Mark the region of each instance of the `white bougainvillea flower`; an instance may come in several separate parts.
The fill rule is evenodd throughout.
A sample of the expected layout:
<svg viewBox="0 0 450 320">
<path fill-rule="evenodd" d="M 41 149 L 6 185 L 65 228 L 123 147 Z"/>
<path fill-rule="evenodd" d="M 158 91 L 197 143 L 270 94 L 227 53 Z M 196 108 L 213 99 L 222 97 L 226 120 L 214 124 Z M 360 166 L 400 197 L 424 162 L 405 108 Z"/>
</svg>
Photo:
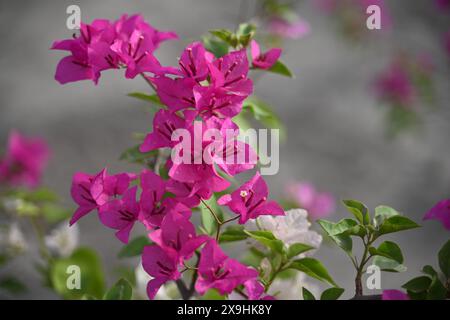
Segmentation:
<svg viewBox="0 0 450 320">
<path fill-rule="evenodd" d="M 285 212 L 285 216 L 259 216 L 256 223 L 249 221 L 248 226 L 254 229 L 255 227 L 262 230 L 271 231 L 275 237 L 283 241 L 288 246 L 297 243 L 302 243 L 318 248 L 322 241 L 322 236 L 316 232 L 309 229 L 311 225 L 307 218 L 308 216 L 307 212 L 302 209 L 292 209 Z M 311 254 L 311 251 L 307 252 Z"/>
<path fill-rule="evenodd" d="M 0 227 L 0 248 L 4 251 L 11 255 L 15 255 L 20 254 L 28 250 L 28 244 L 22 231 L 17 223 L 13 223 L 7 226 Z"/>
<path fill-rule="evenodd" d="M 45 237 L 45 243 L 49 250 L 53 252 L 57 255 L 61 257 L 66 257 L 70 255 L 78 245 L 79 239 L 79 230 L 77 225 L 69 226 L 68 222 L 63 222 L 54 229 L 52 230 L 50 234 Z"/>
</svg>

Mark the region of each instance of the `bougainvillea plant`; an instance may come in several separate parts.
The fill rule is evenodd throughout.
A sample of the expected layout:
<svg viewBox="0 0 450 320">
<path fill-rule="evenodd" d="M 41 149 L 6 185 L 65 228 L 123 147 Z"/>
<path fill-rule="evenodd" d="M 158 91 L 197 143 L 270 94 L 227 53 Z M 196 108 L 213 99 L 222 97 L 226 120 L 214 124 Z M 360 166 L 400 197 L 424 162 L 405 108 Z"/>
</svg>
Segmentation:
<svg viewBox="0 0 450 320">
<path fill-rule="evenodd" d="M 280 60 L 282 50 L 278 48 L 263 48 L 256 38 L 256 27 L 251 24 L 240 24 L 237 30 L 215 29 L 201 41 L 189 43 L 181 53 L 176 66 L 163 66 L 153 54 L 162 43 L 177 38 L 175 32 L 161 32 L 145 22 L 141 15 L 124 15 L 116 21 L 95 20 L 90 24 L 82 24 L 79 32 L 73 38 L 55 42 L 51 49 L 69 52 L 57 65 L 55 79 L 62 84 L 88 79 L 97 84 L 103 72 L 110 69 L 124 69 L 125 78 L 142 77 L 149 86 L 149 92 L 134 92 L 129 95 L 144 101 L 156 109 L 149 121 L 152 126 L 137 145 L 125 151 L 120 158 L 143 165 L 140 172 L 110 173 L 105 167 L 94 174 L 78 172 L 73 175 L 71 194 L 77 207 L 70 221 L 72 227 L 85 216 L 97 212 L 100 222 L 114 231 L 117 240 L 124 244 L 119 257 L 141 256 L 142 270 L 138 277 L 146 279 L 145 290 L 148 298 L 169 297 L 215 299 L 243 299 L 256 300 L 283 299 L 289 288 L 286 281 L 297 285 L 303 276 L 308 276 L 332 286 L 321 293 L 321 299 L 338 299 L 343 292 L 320 261 L 311 256 L 321 243 L 323 237 L 309 229 L 308 212 L 302 209 L 285 210 L 280 204 L 272 199 L 267 183 L 259 171 L 258 150 L 246 142 L 239 140 L 241 130 L 248 128 L 250 115 L 266 126 L 279 127 L 279 121 L 265 102 L 254 96 L 253 73 L 273 72 L 285 76 L 293 75 Z M 400 247 L 392 241 L 384 241 L 376 247 L 373 243 L 386 234 L 419 227 L 416 223 L 391 208 L 384 206 L 377 207 L 373 218 L 362 202 L 347 200 L 343 202 L 356 219 L 344 219 L 336 223 L 324 220 L 317 221 L 328 236 L 348 254 L 356 270 L 355 283 L 355 298 L 363 297 L 362 277 L 371 259 L 373 264 L 386 271 L 402 271 L 404 259 Z M 78 250 L 66 258 L 55 260 L 48 258 L 49 282 L 54 290 L 66 298 L 129 299 L 136 295 L 127 279 L 121 279 L 109 290 L 104 290 L 103 279 L 98 276 L 98 261 L 88 251 Z M 426 266 L 427 284 L 419 288 L 406 283 L 407 294 L 394 290 L 384 291 L 383 299 L 424 298 L 423 292 L 434 298 L 444 298 L 440 283 L 448 292 L 448 279 L 442 285 L 437 272 Z M 69 265 L 79 265 L 93 280 L 74 295 L 66 289 L 64 274 Z M 448 244 L 439 252 L 441 271 L 448 278 Z M 303 292 L 294 293 L 295 298 L 315 299 L 314 289 L 302 284 Z M 352 237 L 362 238 L 364 252 L 358 258 L 353 252 Z M 6 156 L 6 179 L 17 169 Z M 246 257 L 232 257 L 233 248 L 245 249 Z M 442 219 L 442 208 L 429 213 L 426 217 Z M 137 223 L 145 229 L 145 234 L 135 237 Z M 31 174 L 36 167 L 34 163 L 25 163 Z M 26 176 L 26 182 L 34 183 L 36 178 Z M 179 291 L 174 296 L 171 291 L 173 286 Z"/>
<path fill-rule="evenodd" d="M 245 111 L 267 118 L 273 116 L 260 100 L 252 96 L 254 86 L 249 71 L 261 72 L 268 71 L 291 77 L 289 70 L 279 59 L 282 50 L 278 48 L 264 50 L 254 38 L 256 30 L 252 24 L 241 24 L 236 32 L 220 29 L 211 31 L 217 48 L 210 47 L 211 41 L 194 42 L 186 46 L 180 56 L 177 66 L 162 66 L 153 54 L 161 42 L 178 37 L 174 32 L 160 32 L 144 21 L 141 15 L 123 16 L 116 21 L 96 20 L 89 24 L 82 24 L 79 35 L 71 39 L 54 42 L 52 49 L 69 51 L 69 55 L 58 63 L 55 79 L 62 84 L 80 80 L 91 80 L 97 84 L 102 72 L 108 69 L 125 69 L 125 78 L 143 77 L 155 94 L 135 93 L 130 95 L 153 103 L 158 109 L 149 123 L 153 123 L 153 127 L 138 146 L 125 152 L 123 158 L 144 164 L 142 172 L 110 174 L 105 168 L 96 174 L 76 173 L 73 178 L 71 194 L 78 207 L 70 222 L 71 226 L 87 214 L 97 211 L 101 223 L 114 230 L 118 240 L 126 244 L 125 251 L 140 245 L 143 269 L 151 278 L 147 285 L 147 295 L 152 300 L 166 283 L 175 282 L 182 298 L 187 299 L 215 292 L 224 297 L 233 293 L 249 299 L 276 299 L 268 293 L 276 277 L 287 270 L 295 270 L 337 286 L 319 260 L 304 255 L 315 247 L 305 243 L 293 241 L 286 243 L 276 237 L 273 230 L 263 228 L 258 223 L 255 229 L 248 226 L 260 217 L 272 216 L 288 219 L 282 207 L 270 197 L 268 186 L 257 169 L 257 154 L 250 145 L 238 139 L 239 127 L 236 123 Z M 228 256 L 222 247 L 225 242 L 250 241 L 258 263 L 244 263 Z M 192 148 L 183 149 L 178 160 L 172 156 L 178 152 L 179 141 L 172 138 L 181 130 L 189 135 L 183 137 L 182 142 L 192 142 Z M 145 241 L 129 240 L 137 222 L 145 226 L 148 237 Z M 214 146 L 215 141 L 205 133 L 212 128 L 225 140 L 220 146 Z M 236 185 L 236 176 L 246 171 L 253 172 L 249 181 Z M 197 143 L 206 151 L 199 155 L 193 146 Z M 270 268 L 262 268 L 261 260 L 270 261 Z M 231 130 L 235 132 L 230 139 L 224 135 Z M 194 224 L 199 215 L 202 225 Z M 197 128 L 204 131 L 196 136 Z M 231 156 L 236 161 L 228 161 Z"/>
</svg>

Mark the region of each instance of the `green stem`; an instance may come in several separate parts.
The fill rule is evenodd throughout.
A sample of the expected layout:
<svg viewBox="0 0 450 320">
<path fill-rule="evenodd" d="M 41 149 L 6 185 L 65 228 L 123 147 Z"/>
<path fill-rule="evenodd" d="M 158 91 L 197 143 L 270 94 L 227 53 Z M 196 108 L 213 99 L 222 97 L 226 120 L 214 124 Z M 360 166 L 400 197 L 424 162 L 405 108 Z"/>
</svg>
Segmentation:
<svg viewBox="0 0 450 320">
<path fill-rule="evenodd" d="M 363 255 L 361 259 L 361 262 L 357 268 L 357 273 L 355 279 L 355 297 L 363 296 L 362 277 L 365 266 L 370 259 L 372 257 L 367 255 L 369 255 L 369 248 L 372 243 L 375 240 L 370 238 L 372 237 L 369 235 L 366 242 L 364 238 L 363 240 L 364 246 L 364 250 Z"/>
</svg>

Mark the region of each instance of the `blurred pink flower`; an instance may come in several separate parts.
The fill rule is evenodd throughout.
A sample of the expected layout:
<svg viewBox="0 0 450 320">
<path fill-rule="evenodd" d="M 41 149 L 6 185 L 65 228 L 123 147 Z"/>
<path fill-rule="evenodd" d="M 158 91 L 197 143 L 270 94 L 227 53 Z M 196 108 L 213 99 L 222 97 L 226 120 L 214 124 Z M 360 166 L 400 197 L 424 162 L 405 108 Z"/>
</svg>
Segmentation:
<svg viewBox="0 0 450 320">
<path fill-rule="evenodd" d="M 7 149 L 5 155 L 0 160 L 0 183 L 6 183 L 15 186 L 19 186 L 36 187 L 40 182 L 43 171 L 48 161 L 50 153 L 49 147 L 45 141 L 39 138 L 31 137 L 29 138 L 22 135 L 16 131 L 12 131 L 9 136 Z"/>
<path fill-rule="evenodd" d="M 444 47 L 449 58 L 450 58 L 450 29 L 444 36 Z"/>
<path fill-rule="evenodd" d="M 405 106 L 409 106 L 412 102 L 415 92 L 413 84 L 408 71 L 399 61 L 395 61 L 390 64 L 388 68 L 379 75 L 375 83 L 375 88 L 378 96 L 382 99 Z"/>
<path fill-rule="evenodd" d="M 443 10 L 450 10 L 450 0 L 435 0 L 434 2 L 438 9 Z"/>
<path fill-rule="evenodd" d="M 446 199 L 439 202 L 432 208 L 426 213 L 423 219 L 426 220 L 430 220 L 432 219 L 441 221 L 444 226 L 447 230 L 450 230 L 450 199 Z"/>
<path fill-rule="evenodd" d="M 311 31 L 310 25 L 307 21 L 300 19 L 296 21 L 292 22 L 286 20 L 279 17 L 275 17 L 270 20 L 268 25 L 268 29 L 269 33 L 283 38 L 298 39 L 308 35 Z"/>
<path fill-rule="evenodd" d="M 382 296 L 382 300 L 410 300 L 409 296 L 403 292 L 399 290 L 383 290 Z"/>
<path fill-rule="evenodd" d="M 336 204 L 335 198 L 331 194 L 317 191 L 315 187 L 311 184 L 307 182 L 302 182 L 290 185 L 287 189 L 289 199 L 293 201 L 308 212 L 308 216 L 313 220 L 316 220 L 328 216 L 334 212 Z"/>
</svg>

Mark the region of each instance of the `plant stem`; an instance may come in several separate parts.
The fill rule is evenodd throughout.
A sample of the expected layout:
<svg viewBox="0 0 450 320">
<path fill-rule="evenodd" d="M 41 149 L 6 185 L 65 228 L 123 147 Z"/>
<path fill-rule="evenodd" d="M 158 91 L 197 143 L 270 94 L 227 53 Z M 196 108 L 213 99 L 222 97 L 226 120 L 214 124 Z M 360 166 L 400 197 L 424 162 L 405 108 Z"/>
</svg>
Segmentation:
<svg viewBox="0 0 450 320">
<path fill-rule="evenodd" d="M 357 273 L 355 279 L 355 298 L 359 297 L 363 295 L 362 276 L 364 269 L 365 266 L 369 260 L 370 260 L 371 256 L 368 256 L 369 252 L 369 248 L 373 240 L 370 235 L 369 235 L 366 242 L 364 238 L 363 240 L 364 246 L 364 250 L 360 265 L 357 268 Z"/>
<path fill-rule="evenodd" d="M 182 279 L 179 279 L 175 281 L 178 289 L 183 300 L 189 300 L 190 298 L 189 290 L 188 289 Z"/>
</svg>

